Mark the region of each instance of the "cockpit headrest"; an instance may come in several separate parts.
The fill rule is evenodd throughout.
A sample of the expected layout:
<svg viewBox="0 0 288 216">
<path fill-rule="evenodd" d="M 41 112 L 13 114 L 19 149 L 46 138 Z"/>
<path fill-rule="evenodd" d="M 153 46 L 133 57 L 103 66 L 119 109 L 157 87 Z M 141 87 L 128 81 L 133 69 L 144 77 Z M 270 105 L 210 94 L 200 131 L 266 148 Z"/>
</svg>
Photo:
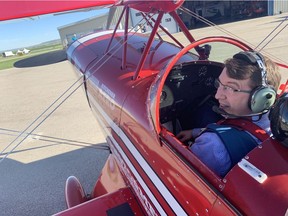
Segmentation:
<svg viewBox="0 0 288 216">
<path fill-rule="evenodd" d="M 286 147 L 288 147 L 288 93 L 285 93 L 277 99 L 276 102 L 271 109 L 269 114 L 270 124 L 271 130 L 274 137 L 278 140 Z"/>
</svg>

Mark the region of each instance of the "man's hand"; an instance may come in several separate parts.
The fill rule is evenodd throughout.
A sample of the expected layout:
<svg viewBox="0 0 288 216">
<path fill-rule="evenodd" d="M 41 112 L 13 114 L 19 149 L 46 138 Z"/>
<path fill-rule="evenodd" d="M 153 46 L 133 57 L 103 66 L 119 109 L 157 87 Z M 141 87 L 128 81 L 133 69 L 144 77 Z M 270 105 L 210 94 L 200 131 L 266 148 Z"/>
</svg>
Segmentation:
<svg viewBox="0 0 288 216">
<path fill-rule="evenodd" d="M 185 142 L 192 139 L 193 138 L 192 134 L 192 130 L 183 130 L 185 131 L 180 131 L 182 132 L 178 133 L 176 137 L 182 142 Z"/>
</svg>

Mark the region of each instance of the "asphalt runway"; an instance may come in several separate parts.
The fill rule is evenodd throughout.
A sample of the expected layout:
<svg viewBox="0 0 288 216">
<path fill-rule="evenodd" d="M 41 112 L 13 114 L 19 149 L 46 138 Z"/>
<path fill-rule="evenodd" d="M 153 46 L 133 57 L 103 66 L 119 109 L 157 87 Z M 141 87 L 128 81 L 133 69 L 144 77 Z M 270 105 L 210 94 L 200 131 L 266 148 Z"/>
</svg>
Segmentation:
<svg viewBox="0 0 288 216">
<path fill-rule="evenodd" d="M 20 142 L 19 146 L 4 160 L 0 164 L 1 175 L 0 182 L 0 215 L 43 216 L 50 215 L 65 209 L 64 188 L 67 177 L 71 175 L 77 176 L 83 184 L 85 190 L 89 193 L 93 187 L 108 155 L 107 151 L 97 149 L 98 144 L 105 144 L 105 139 L 89 107 L 83 90 L 80 88 L 57 109 L 23 142 L 19 139 L 4 151 L 8 152 Z M 0 117 L 0 147 L 1 151 L 18 136 L 20 131 L 25 129 L 46 109 L 77 80 L 69 62 L 65 60 L 65 54 L 61 52 L 56 52 L 17 62 L 14 68 L 0 71 L 0 96 L 1 100 Z M 243 38 L 254 46 L 260 43 L 266 36 L 270 32 L 284 19 L 287 14 L 273 16 L 220 25 L 224 28 Z M 263 50 L 276 57 L 287 63 L 288 49 L 287 38 L 288 32 L 287 27 L 275 41 Z M 210 28 L 196 29 L 192 31 L 196 38 L 213 35 L 223 35 L 219 30 Z M 282 75 L 283 80 L 288 78 L 287 70 Z M 35 122 L 37 126 L 47 115 Z M 177 33 L 176 37 L 182 41 L 182 36 Z M 29 133 L 35 127 L 29 127 Z M 27 136 L 24 132 L 20 138 Z"/>
<path fill-rule="evenodd" d="M 0 164 L 1 175 L 0 182 L 1 193 L 0 198 L 0 215 L 30 215 L 40 216 L 49 215 L 65 209 L 64 188 L 67 177 L 71 175 L 77 176 L 83 184 L 85 190 L 90 194 L 109 152 L 97 149 L 97 144 L 106 144 L 104 138 L 87 102 L 83 90 L 80 88 L 68 99 L 42 124 L 23 142 L 4 160 Z M 22 67 L 0 71 L 0 92 L 1 104 L 0 113 L 1 117 L 0 126 L 0 147 L 1 151 L 18 136 L 20 131 L 26 128 L 46 109 L 77 80 L 69 61 L 63 61 L 63 52 L 54 52 L 44 55 L 50 63 L 43 61 L 43 66 L 34 66 L 35 60 L 39 63 L 43 60 L 43 56 L 39 57 L 38 62 L 36 57 L 32 57 L 32 61 L 26 60 L 21 62 Z M 18 140 L 4 152 L 9 152 L 22 139 Z M 39 123 L 45 118 L 41 118 L 35 125 Z M 28 133 L 35 128 L 30 127 Z M 26 137 L 25 133 L 20 138 Z M 57 107 L 53 105 L 52 110 Z"/>
</svg>

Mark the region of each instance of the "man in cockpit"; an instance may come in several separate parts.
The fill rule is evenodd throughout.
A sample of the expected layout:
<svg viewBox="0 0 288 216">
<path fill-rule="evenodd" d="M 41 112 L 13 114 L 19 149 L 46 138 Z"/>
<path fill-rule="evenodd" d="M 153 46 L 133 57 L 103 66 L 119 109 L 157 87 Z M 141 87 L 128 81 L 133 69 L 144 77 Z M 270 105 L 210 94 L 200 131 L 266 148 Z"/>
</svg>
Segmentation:
<svg viewBox="0 0 288 216">
<path fill-rule="evenodd" d="M 269 136 L 271 135 L 270 122 L 268 116 L 269 110 L 274 103 L 277 95 L 276 91 L 280 84 L 281 77 L 277 65 L 268 58 L 262 56 L 260 53 L 247 51 L 238 53 L 225 61 L 223 69 L 218 79 L 215 80 L 215 86 L 217 90 L 215 97 L 219 103 L 219 107 L 215 107 L 214 111 L 221 114 L 227 119 L 243 124 L 243 121 L 249 121 L 249 127 L 256 126 L 252 131 L 248 131 L 242 128 L 223 121 L 216 124 L 209 124 L 205 129 L 197 128 L 190 130 L 181 131 L 177 136 L 180 141 L 185 142 L 189 140 L 193 140 L 190 150 L 204 163 L 217 174 L 222 177 L 250 151 L 261 142 L 255 135 L 257 128 L 261 129 Z"/>
</svg>

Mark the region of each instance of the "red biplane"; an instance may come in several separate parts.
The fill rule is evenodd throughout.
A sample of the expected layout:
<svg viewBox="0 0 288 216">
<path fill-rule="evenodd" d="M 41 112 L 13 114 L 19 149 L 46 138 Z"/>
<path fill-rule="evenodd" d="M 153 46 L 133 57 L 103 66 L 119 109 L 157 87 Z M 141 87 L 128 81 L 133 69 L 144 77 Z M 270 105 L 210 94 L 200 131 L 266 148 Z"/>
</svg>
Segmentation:
<svg viewBox="0 0 288 216">
<path fill-rule="evenodd" d="M 253 50 L 253 48 L 238 40 L 231 37 L 211 37 L 195 40 L 177 13 L 176 9 L 182 9 L 183 0 L 149 1 L 126 0 L 118 1 L 52 1 L 20 1 L 17 5 L 5 2 L 6 7 L 0 9 L 2 20 L 11 19 L 82 8 L 109 5 L 114 7 L 124 6 L 120 19 L 125 18 L 125 30 L 117 30 L 120 20 L 114 30 L 106 30 L 85 36 L 72 43 L 67 50 L 68 59 L 72 64 L 83 83 L 89 104 L 101 126 L 106 137 L 111 153 L 91 194 L 85 194 L 77 178 L 72 176 L 67 179 L 65 192 L 68 209 L 57 215 L 261 215 L 286 215 L 288 207 L 288 154 L 286 133 L 283 141 L 272 137 L 267 138 L 262 144 L 252 150 L 223 177 L 219 177 L 206 166 L 182 143 L 175 136 L 179 128 L 197 127 L 200 112 L 203 104 L 215 104 L 214 97 L 216 90 L 213 84 L 223 68 L 223 62 L 209 59 L 210 49 L 216 48 L 210 44 L 225 44 L 231 46 L 228 57 L 241 50 Z M 168 12 L 175 20 L 190 44 L 185 47 L 165 29 L 161 25 L 162 16 Z M 136 30 L 128 29 L 129 12 L 131 8 L 139 11 L 152 30 L 150 34 L 143 34 Z M 174 44 L 165 42 L 158 32 L 159 28 L 171 38 Z M 282 95 L 287 89 L 287 83 L 282 86 Z M 192 110 L 195 115 L 188 115 Z M 288 65 L 278 64 L 284 68 Z M 283 125 L 288 124 L 283 119 Z"/>
</svg>

